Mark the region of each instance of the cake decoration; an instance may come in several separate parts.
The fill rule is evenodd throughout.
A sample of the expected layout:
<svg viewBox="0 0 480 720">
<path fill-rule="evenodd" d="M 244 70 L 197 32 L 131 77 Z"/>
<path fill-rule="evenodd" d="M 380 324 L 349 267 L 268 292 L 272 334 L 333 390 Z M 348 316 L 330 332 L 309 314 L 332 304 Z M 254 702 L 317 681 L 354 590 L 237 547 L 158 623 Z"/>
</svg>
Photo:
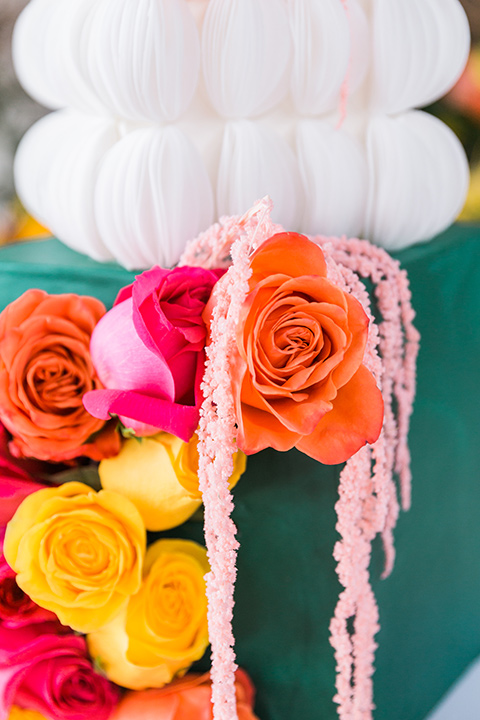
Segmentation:
<svg viewBox="0 0 480 720">
<path fill-rule="evenodd" d="M 67 245 L 98 260 L 114 259 L 132 269 L 175 265 L 187 243 L 220 215 L 242 215 L 258 198 L 268 194 L 274 199 L 274 221 L 303 233 L 366 238 L 391 250 L 430 238 L 447 227 L 461 210 L 468 188 L 468 165 L 463 149 L 451 130 L 419 108 L 442 96 L 458 79 L 468 57 L 469 25 L 459 0 L 443 0 L 439 3 L 368 0 L 149 0 L 140 4 L 110 0 L 31 0 L 18 20 L 14 38 L 14 57 L 19 78 L 29 93 L 55 111 L 29 130 L 18 150 L 15 170 L 17 190 L 26 207 Z"/>
<path fill-rule="evenodd" d="M 114 390 L 64 383 L 62 401 L 64 410 L 81 400 L 101 421 L 120 416 L 124 438 L 121 452 L 99 464 L 100 489 L 82 465 L 58 478 L 43 467 L 42 478 L 57 487 L 36 486 L 21 470 L 1 492 L 10 496 L 12 482 L 18 484 L 4 541 L 4 554 L 22 591 L 36 604 L 87 637 L 89 651 L 112 682 L 136 690 L 167 685 L 203 654 L 209 640 L 212 647 L 211 690 L 215 720 L 234 720 L 237 716 L 236 666 L 232 625 L 237 548 L 231 489 L 244 469 L 244 456 L 271 447 L 284 451 L 294 447 L 325 464 L 347 463 L 340 475 L 337 528 L 340 538 L 333 549 L 342 589 L 330 628 L 337 666 L 337 702 L 339 718 L 372 718 L 375 635 L 379 627 L 378 610 L 369 579 L 370 548 L 375 536 L 382 535 L 387 576 L 394 563 L 393 531 L 399 511 L 394 475 L 399 475 L 403 507 L 410 505 L 407 434 L 415 387 L 415 361 L 418 345 L 406 275 L 385 251 L 365 241 L 318 237 L 311 239 L 286 231 L 271 220 L 272 201 L 266 197 L 242 216 L 225 217 L 188 245 L 177 269 L 149 269 L 119 293 L 116 305 L 89 328 L 92 364 L 105 386 L 113 377 Z M 98 301 L 30 290 L 0 314 L 0 352 L 2 359 L 18 332 L 9 321 L 27 301 L 35 319 L 38 298 L 52 309 Z M 184 521 L 198 506 L 201 492 L 204 505 L 206 549 L 182 539 L 149 539 L 145 556 L 146 529 L 166 529 Z M 23 380 L 11 380 L 6 401 L 0 404 L 0 418 L 10 432 L 16 454 L 45 460 L 27 446 L 15 446 L 16 420 L 10 417 L 9 398 Z M 31 362 L 42 377 L 58 367 L 49 345 L 36 347 Z M 96 404 L 96 398 L 113 393 L 123 406 Z M 373 306 L 360 276 L 376 286 Z M 39 413 L 45 401 L 39 394 L 30 398 Z M 63 352 L 59 336 L 54 350 L 61 359 Z M 67 335 L 68 358 L 76 356 Z M 162 486 L 162 467 L 169 467 L 163 490 Z"/>
<path fill-rule="evenodd" d="M 395 561 L 394 533 L 399 513 L 411 507 L 409 424 L 414 399 L 419 342 L 406 274 L 386 252 L 428 239 L 447 227 L 460 211 L 468 186 L 468 165 L 460 142 L 446 125 L 420 108 L 442 96 L 461 74 L 469 49 L 469 26 L 459 0 L 321 0 L 30 0 L 16 25 L 14 59 L 24 87 L 54 111 L 31 128 L 18 149 L 15 168 L 18 190 L 28 210 L 75 251 L 141 271 L 107 312 L 97 298 L 29 289 L 0 315 L 0 720 L 38 714 L 51 720 L 162 718 L 166 720 L 255 720 L 253 683 L 237 663 L 234 632 L 242 644 L 249 632 L 260 638 L 259 625 L 234 627 L 236 569 L 245 572 L 242 491 L 265 457 L 310 468 L 340 464 L 328 507 L 335 508 L 337 537 L 330 543 L 340 588 L 336 605 L 311 592 L 328 609 L 332 672 L 325 682 L 320 665 L 304 680 L 310 694 L 300 716 L 315 710 L 311 692 L 318 679 L 320 701 L 332 696 L 340 720 L 374 720 L 374 658 L 385 603 L 370 571 L 373 543 L 383 548 L 383 579 L 391 574 Z M 259 714 L 274 714 L 291 668 L 269 655 L 275 682 L 263 689 L 266 652 L 255 668 L 257 646 L 245 666 L 259 682 Z M 294 631 L 315 634 L 310 610 Z M 316 545 L 309 542 L 309 573 L 315 574 Z M 101 270 L 127 278 L 132 274 L 105 264 Z M 69 672 L 47 661 L 60 653 Z M 316 578 L 325 577 L 329 558 L 324 556 Z M 202 676 L 205 665 L 211 643 L 211 669 Z M 206 548 L 198 543 L 202 519 Z M 240 479 L 250 461 L 252 474 Z"/>
<path fill-rule="evenodd" d="M 40 460 L 60 462 L 84 455 L 98 460 L 119 452 L 118 438 L 106 422 L 96 420 L 84 409 L 81 399 L 86 391 L 101 386 L 90 356 L 90 340 L 93 329 L 105 311 L 103 304 L 94 298 L 71 295 L 49 296 L 43 291 L 32 289 L 7 308 L 1 315 L 0 332 L 2 339 L 0 354 L 0 398 L 2 423 L 14 436 L 9 449 L 17 457 L 34 457 Z"/>
<path fill-rule="evenodd" d="M 385 576 L 391 572 L 394 560 L 393 531 L 399 513 L 393 474 L 400 473 L 404 509 L 410 504 L 410 476 L 407 432 L 415 391 L 415 365 L 419 336 L 412 324 L 413 316 L 406 277 L 387 253 L 365 242 L 317 238 L 329 261 L 329 276 L 351 293 L 370 314 L 369 296 L 353 270 L 377 282 L 379 307 L 384 319 L 377 332 L 371 329 L 364 361 L 384 391 L 385 411 L 384 431 L 376 443 L 381 426 L 369 439 L 374 446 L 361 448 L 369 438 L 359 436 L 355 412 L 362 414 L 362 390 L 372 418 L 376 417 L 377 388 L 367 380 L 366 387 L 355 391 L 344 428 L 340 412 L 332 421 L 332 431 L 328 427 L 329 413 L 335 414 L 335 408 L 322 413 L 326 429 L 319 433 L 314 427 L 306 444 L 297 431 L 299 449 L 326 463 L 349 460 L 340 477 L 337 529 L 342 537 L 334 551 L 340 581 L 344 587 L 330 628 L 337 661 L 337 697 L 340 718 L 370 717 L 373 707 L 371 679 L 378 621 L 377 607 L 368 580 L 371 541 L 381 533 L 385 551 Z M 242 330 L 242 306 L 254 307 L 255 293 L 248 281 L 249 275 L 262 279 L 261 270 L 254 266 L 255 251 L 266 242 L 271 251 L 271 266 L 281 268 L 279 277 L 290 289 L 292 268 L 313 265 L 299 237 L 278 234 L 268 215 L 272 205 L 266 200 L 258 204 L 240 220 L 217 225 L 188 248 L 183 259 L 193 262 L 197 251 L 203 263 L 207 252 L 217 259 L 231 243 L 232 268 L 216 287 L 204 383 L 206 396 L 199 429 L 200 449 L 199 477 L 205 505 L 205 534 L 211 567 L 207 585 L 212 653 L 213 700 L 217 719 L 226 720 L 232 717 L 234 660 L 231 629 L 236 548 L 235 527 L 229 517 L 234 507 L 228 486 L 235 440 L 242 446 L 243 407 L 235 397 L 235 379 L 238 369 L 238 345 Z M 276 321 L 290 324 L 294 336 L 285 343 L 295 358 L 311 354 L 322 368 L 330 362 L 322 354 L 322 344 L 301 312 L 290 308 L 306 298 L 316 304 L 305 288 L 280 299 L 285 308 Z M 270 383 L 271 395 L 280 407 L 274 416 L 273 432 L 266 401 L 257 399 L 252 410 L 263 443 L 267 432 L 270 446 L 286 451 L 292 444 L 282 444 L 284 429 L 278 420 L 288 380 L 283 379 L 281 391 Z M 273 328 L 252 349 L 257 366 L 247 365 L 257 387 L 272 370 L 268 370 L 266 346 L 274 344 Z M 289 258 L 285 250 L 289 240 L 295 248 L 295 238 L 299 243 L 299 258 Z M 334 336 L 326 312 L 325 343 Z M 296 402 L 308 401 L 300 385 L 290 395 L 301 395 Z M 398 421 L 391 407 L 398 402 Z M 353 633 L 348 630 L 351 618 L 355 621 Z M 260 297 L 260 305 L 268 304 L 268 297 Z M 306 384 L 316 389 L 311 375 Z M 328 448 L 324 455 L 321 445 L 324 439 Z M 363 365 L 362 376 L 372 377 Z M 284 356 L 279 368 L 289 365 Z M 309 368 L 299 362 L 302 374 Z M 261 319 L 268 324 L 267 310 Z M 299 418 L 305 422 L 305 412 Z"/>
</svg>

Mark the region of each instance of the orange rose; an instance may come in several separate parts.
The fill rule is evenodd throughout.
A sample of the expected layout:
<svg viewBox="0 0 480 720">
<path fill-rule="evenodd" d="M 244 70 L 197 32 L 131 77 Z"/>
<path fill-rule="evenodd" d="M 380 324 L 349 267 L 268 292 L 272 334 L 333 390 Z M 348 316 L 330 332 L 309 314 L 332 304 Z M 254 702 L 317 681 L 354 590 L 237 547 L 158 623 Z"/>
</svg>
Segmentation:
<svg viewBox="0 0 480 720">
<path fill-rule="evenodd" d="M 213 720 L 213 711 L 211 701 L 211 683 L 209 673 L 204 675 L 190 674 L 179 680 L 175 681 L 161 689 L 127 693 L 115 710 L 111 720 L 174 720 Z M 237 670 L 235 681 L 237 704 L 237 711 L 239 720 L 259 720 L 253 712 L 254 690 L 248 675 L 243 670 Z"/>
<path fill-rule="evenodd" d="M 372 375 L 362 363 L 368 334 L 368 319 L 360 303 L 328 280 L 326 263 L 321 249 L 305 237 L 294 233 L 283 233 L 274 236 L 261 245 L 251 258 L 252 275 L 249 282 L 249 292 L 242 307 L 231 371 L 238 429 L 237 444 L 247 454 L 255 453 L 269 446 L 283 452 L 295 447 L 322 463 L 333 464 L 345 461 L 365 444 L 374 442 L 379 436 L 383 418 L 383 400 Z"/>
<path fill-rule="evenodd" d="M 110 426 L 100 433 L 106 423 L 91 416 L 83 407 L 82 398 L 87 391 L 101 387 L 91 360 L 89 347 L 92 331 L 105 312 L 103 304 L 94 298 L 77 296 L 72 294 L 50 295 L 40 290 L 29 290 L 0 313 L 0 419 L 13 436 L 10 449 L 14 455 L 58 462 L 84 455 L 96 460 L 116 454 L 120 448 L 117 434 Z"/>
</svg>

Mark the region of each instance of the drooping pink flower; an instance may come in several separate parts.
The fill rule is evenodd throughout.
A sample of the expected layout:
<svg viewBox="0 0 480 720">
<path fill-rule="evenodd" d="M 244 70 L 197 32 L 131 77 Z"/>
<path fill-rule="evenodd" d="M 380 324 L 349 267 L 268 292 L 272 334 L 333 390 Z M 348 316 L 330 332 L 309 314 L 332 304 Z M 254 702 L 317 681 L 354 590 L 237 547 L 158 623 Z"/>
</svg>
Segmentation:
<svg viewBox="0 0 480 720">
<path fill-rule="evenodd" d="M 0 717 L 5 718 L 13 705 L 38 711 L 52 720 L 85 720 L 92 718 L 96 720 L 107 720 L 119 698 L 119 690 L 94 670 L 87 654 L 85 639 L 73 634 L 57 622 L 46 622 L 13 629 L 0 625 Z"/>
<path fill-rule="evenodd" d="M 140 275 L 133 284 L 121 291 L 113 308 L 99 322 L 92 336 L 91 351 L 96 371 L 107 389 L 89 392 L 84 397 L 84 406 L 95 417 L 107 419 L 112 415 L 118 415 L 123 423 L 140 435 L 156 434 L 160 429 L 167 431 L 188 442 L 197 427 L 201 400 L 200 385 L 203 374 L 206 328 L 201 316 L 215 283 L 223 271 L 213 271 L 187 266 L 168 270 L 156 267 Z"/>
</svg>

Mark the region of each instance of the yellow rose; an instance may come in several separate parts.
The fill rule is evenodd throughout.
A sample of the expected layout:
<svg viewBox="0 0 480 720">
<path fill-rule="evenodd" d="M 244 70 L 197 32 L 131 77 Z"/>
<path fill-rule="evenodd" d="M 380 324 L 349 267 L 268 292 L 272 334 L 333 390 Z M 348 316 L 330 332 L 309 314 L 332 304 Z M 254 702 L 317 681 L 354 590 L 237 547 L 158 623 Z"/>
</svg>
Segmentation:
<svg viewBox="0 0 480 720">
<path fill-rule="evenodd" d="M 155 436 L 138 439 L 132 439 L 125 442 L 119 454 L 100 463 L 99 470 L 102 487 L 122 494 L 130 499 L 138 509 L 148 530 L 157 531 L 167 530 L 182 524 L 198 509 L 202 501 L 201 494 L 198 487 L 198 455 L 196 435 L 187 443 L 172 435 L 164 432 Z M 234 456 L 234 470 L 230 484 L 232 488 L 246 468 L 246 456 L 238 451 Z"/>
<path fill-rule="evenodd" d="M 201 493 L 199 489 L 198 480 L 199 452 L 198 454 L 198 437 L 195 433 L 189 443 L 182 442 L 179 451 L 176 455 L 173 467 L 179 482 L 190 495 L 193 498 L 201 499 Z M 236 485 L 239 479 L 246 469 L 246 456 L 242 451 L 238 450 L 233 456 L 233 472 L 229 484 L 230 490 Z"/>
<path fill-rule="evenodd" d="M 47 720 L 45 716 L 33 710 L 26 709 L 16 706 L 12 706 L 7 720 Z"/>
<path fill-rule="evenodd" d="M 82 483 L 70 482 L 55 488 L 42 489 L 28 496 L 19 507 L 7 527 L 4 545 L 4 554 L 8 563 L 17 573 L 17 583 L 38 605 L 54 612 L 62 623 L 80 632 L 90 632 L 109 622 L 119 612 L 130 596 L 140 589 L 146 540 L 143 522 L 135 506 L 126 498 L 114 492 L 103 490 L 97 493 Z"/>
<path fill-rule="evenodd" d="M 120 685 L 132 689 L 144 689 L 150 687 L 161 687 L 186 671 L 193 662 L 201 658 L 208 644 L 207 605 L 204 576 L 209 570 L 205 549 L 193 541 L 164 539 L 156 542 L 148 548 L 145 560 L 143 584 L 139 592 L 131 597 L 124 613 L 107 626 L 89 634 L 87 638 L 90 654 L 99 661 L 108 678 Z"/>
</svg>

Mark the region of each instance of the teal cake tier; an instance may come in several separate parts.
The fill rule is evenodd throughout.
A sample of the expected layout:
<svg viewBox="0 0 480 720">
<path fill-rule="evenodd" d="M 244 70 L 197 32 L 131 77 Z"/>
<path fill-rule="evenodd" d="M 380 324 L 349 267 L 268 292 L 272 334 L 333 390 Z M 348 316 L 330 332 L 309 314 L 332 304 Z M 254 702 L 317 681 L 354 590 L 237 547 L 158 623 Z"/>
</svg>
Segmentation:
<svg viewBox="0 0 480 720">
<path fill-rule="evenodd" d="M 396 532 L 397 562 L 392 576 L 381 582 L 382 553 L 376 546 L 370 570 L 380 612 L 382 629 L 378 635 L 375 682 L 376 720 L 421 720 L 480 651 L 480 442 L 480 230 L 458 225 L 431 243 L 408 249 L 396 255 L 409 274 L 418 328 L 422 337 L 418 366 L 418 388 L 410 435 L 413 477 L 413 507 L 400 517 Z M 235 622 L 238 662 L 251 673 L 258 690 L 257 714 L 263 720 L 333 720 L 337 717 L 333 701 L 335 673 L 333 653 L 328 640 L 328 627 L 339 591 L 332 551 L 336 538 L 334 509 L 340 467 L 323 467 L 295 450 L 285 454 L 267 450 L 249 459 L 247 473 L 235 490 L 235 517 L 240 543 Z M 0 308 L 32 286 L 54 293 L 69 292 L 94 295 L 110 306 L 120 286 L 132 281 L 133 275 L 116 266 L 97 264 L 51 240 L 0 249 Z M 201 524 L 189 522 L 177 534 L 201 539 Z"/>
</svg>

